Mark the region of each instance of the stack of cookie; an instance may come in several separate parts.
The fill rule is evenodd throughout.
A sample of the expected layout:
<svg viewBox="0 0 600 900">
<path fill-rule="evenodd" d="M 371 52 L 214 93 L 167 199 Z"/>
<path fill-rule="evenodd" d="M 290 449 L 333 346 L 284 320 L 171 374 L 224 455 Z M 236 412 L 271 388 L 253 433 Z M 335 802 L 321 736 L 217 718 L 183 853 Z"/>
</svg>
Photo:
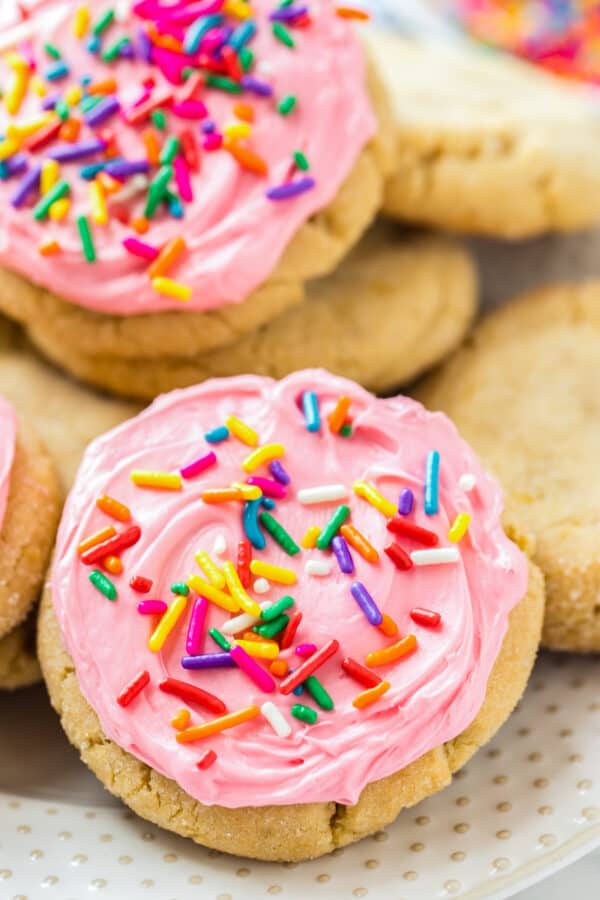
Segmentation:
<svg viewBox="0 0 600 900">
<path fill-rule="evenodd" d="M 597 344 L 593 286 L 527 299 L 479 327 L 469 344 L 417 389 L 429 405 L 446 409 L 482 457 L 483 465 L 448 419 L 403 396 L 380 400 L 367 390 L 389 394 L 444 360 L 469 331 L 477 304 L 477 279 L 470 253 L 454 238 L 408 230 L 409 226 L 509 238 L 577 229 L 600 219 L 600 173 L 589 147 L 599 129 L 588 98 L 516 63 L 426 49 L 380 33 L 358 38 L 355 9 L 320 0 L 305 4 L 267 0 L 142 0 L 110 6 L 40 0 L 3 9 L 0 42 L 6 52 L 0 150 L 0 311 L 23 325 L 0 332 L 0 548 L 0 688 L 34 681 L 38 669 L 19 626 L 35 603 L 55 537 L 55 552 L 39 617 L 39 656 L 50 697 L 68 737 L 103 783 L 142 816 L 208 846 L 263 859 L 296 860 L 317 856 L 381 829 L 407 807 L 439 790 L 509 716 L 525 687 L 541 640 L 546 581 L 550 602 L 543 635 L 549 647 L 600 649 L 595 579 L 595 486 L 588 483 L 596 443 L 586 433 L 595 397 L 586 377 Z M 70 494 L 57 534 L 60 489 L 49 458 L 23 421 L 26 415 L 41 433 Z M 35 356 L 38 349 L 64 372 L 132 401 L 110 400 L 60 374 Z M 133 401 L 155 400 L 143 413 Z"/>
</svg>

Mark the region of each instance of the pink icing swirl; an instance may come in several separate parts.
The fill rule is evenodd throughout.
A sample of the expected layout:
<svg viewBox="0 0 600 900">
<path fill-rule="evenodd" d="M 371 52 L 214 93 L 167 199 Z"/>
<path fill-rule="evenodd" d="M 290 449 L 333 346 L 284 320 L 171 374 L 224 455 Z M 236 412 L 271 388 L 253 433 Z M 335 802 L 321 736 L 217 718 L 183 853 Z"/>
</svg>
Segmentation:
<svg viewBox="0 0 600 900">
<path fill-rule="evenodd" d="M 78 175 L 79 168 L 99 156 L 61 165 L 61 176 L 71 182 L 71 214 L 63 222 L 33 220 L 30 208 L 14 209 L 10 202 L 20 175 L 0 183 L 0 263 L 77 305 L 103 313 L 125 316 L 169 310 L 207 310 L 242 301 L 273 273 L 285 249 L 304 222 L 331 203 L 377 126 L 366 89 L 363 51 L 350 25 L 336 16 L 331 0 L 310 0 L 312 27 L 293 30 L 296 48 L 291 50 L 274 38 L 268 16 L 276 6 L 271 0 L 252 0 L 258 31 L 250 46 L 257 56 L 252 75 L 274 86 L 274 98 L 229 94 L 206 89 L 199 95 L 219 129 L 235 120 L 233 105 L 241 100 L 254 106 L 256 114 L 249 146 L 269 164 L 268 178 L 245 172 L 227 151 L 201 152 L 201 171 L 191 173 L 194 201 L 185 204 L 185 220 L 177 221 L 165 213 L 157 214 L 142 240 L 158 248 L 175 235 L 183 233 L 189 250 L 168 275 L 192 288 L 191 300 L 185 303 L 156 293 L 146 272 L 148 263 L 125 252 L 121 241 L 136 234 L 113 215 L 105 226 L 91 224 L 98 260 L 91 265 L 84 261 L 75 217 L 90 213 L 89 184 Z M 134 59 L 105 64 L 73 36 L 72 23 L 79 0 L 38 0 L 33 6 L 26 46 L 37 62 L 40 77 L 51 62 L 42 46 L 47 42 L 57 45 L 73 76 L 54 83 L 46 82 L 49 94 L 60 92 L 86 74 L 96 81 L 114 77 L 119 85 L 118 97 L 127 108 L 139 97 L 142 83 L 149 74 L 156 80 L 155 91 L 180 89 L 167 82 L 158 68 Z M 264 196 L 267 189 L 287 181 L 293 166 L 293 153 L 301 149 L 310 162 L 315 188 L 291 200 L 273 203 Z M 130 160 L 146 159 L 141 135 L 148 122 L 130 128 L 117 113 L 101 125 L 114 131 L 122 156 Z M 40 99 L 31 88 L 15 120 L 0 106 L 0 134 L 13 122 L 25 122 L 40 117 Z M 125 33 L 135 37 L 142 21 L 127 10 L 110 28 L 104 47 Z M 1 3 L 0 45 L 10 45 L 10 26 L 19 21 L 16 0 Z M 191 126 L 201 146 L 200 122 L 181 119 L 169 112 L 169 135 Z M 58 256 L 40 256 L 39 243 L 55 239 L 63 249 Z M 290 94 L 298 101 L 292 115 L 278 114 L 277 102 Z M 145 194 L 127 204 L 133 216 L 142 214 L 145 198 Z M 80 139 L 94 137 L 94 131 L 84 126 Z M 31 163 L 44 160 L 44 150 L 31 155 Z M 10 79 L 10 69 L 5 69 L 2 83 Z"/>
<path fill-rule="evenodd" d="M 506 631 L 508 613 L 525 594 L 528 574 L 525 556 L 506 538 L 500 523 L 502 493 L 449 421 L 404 397 L 379 400 L 353 383 L 319 370 L 299 372 L 279 382 L 252 376 L 218 380 L 161 397 L 144 413 L 95 441 L 87 451 L 60 527 L 52 579 L 52 596 L 65 643 L 74 660 L 81 689 L 113 741 L 170 778 L 201 803 L 232 807 L 319 801 L 356 802 L 365 785 L 397 771 L 467 727 L 483 704 L 487 681 Z M 411 487 L 417 503 L 411 519 L 440 535 L 440 546 L 448 547 L 447 530 L 460 510 L 473 516 L 467 537 L 460 542 L 458 563 L 399 571 L 383 553 L 376 565 L 352 551 L 356 573 L 344 576 L 331 553 L 307 549 L 291 558 L 268 536 L 265 551 L 254 551 L 255 557 L 296 571 L 299 581 L 288 587 L 273 584 L 267 594 L 250 593 L 259 602 L 291 594 L 304 617 L 294 643 L 321 646 L 334 637 L 341 650 L 316 673 L 336 703 L 333 712 L 319 711 L 317 724 L 305 725 L 288 715 L 294 701 L 315 705 L 309 698 L 262 693 L 240 670 L 227 668 L 191 673 L 180 666 L 191 608 L 159 654 L 148 651 L 150 623 L 135 610 L 140 596 L 128 588 L 128 577 L 137 573 L 153 579 L 152 597 L 170 602 L 170 585 L 200 571 L 193 559 L 198 548 L 211 552 L 218 535 L 226 539 L 225 559 L 235 560 L 237 544 L 244 536 L 239 502 L 210 506 L 199 500 L 203 489 L 226 486 L 244 477 L 240 464 L 251 449 L 233 437 L 214 448 L 219 462 L 174 493 L 135 488 L 129 477 L 134 469 L 174 471 L 206 452 L 205 433 L 235 414 L 257 431 L 261 445 L 279 441 L 287 448 L 283 463 L 292 480 L 286 499 L 278 500 L 273 515 L 299 543 L 309 525 L 324 526 L 340 500 L 309 507 L 294 499 L 300 489 L 326 484 L 346 484 L 352 522 L 380 552 L 391 540 L 384 515 L 351 491 L 355 480 L 371 481 L 388 499 L 397 500 L 401 488 Z M 231 711 L 272 699 L 292 724 L 292 736 L 279 739 L 262 717 L 197 744 L 178 745 L 170 721 L 182 702 L 161 692 L 156 684 L 167 675 L 193 683 L 219 696 Z M 110 603 L 89 585 L 89 569 L 77 560 L 77 543 L 107 523 L 93 501 L 104 492 L 129 505 L 143 532 L 140 542 L 123 554 L 126 574 L 116 579 L 118 601 Z M 389 691 L 374 705 L 358 711 L 351 700 L 364 689 L 341 670 L 342 653 L 364 664 L 366 653 L 394 642 L 366 620 L 349 590 L 353 579 L 363 582 L 382 611 L 396 620 L 401 635 L 415 633 L 419 647 L 412 655 L 375 671 L 392 683 Z M 427 453 L 435 447 L 441 454 L 440 513 L 427 517 L 423 511 L 423 482 Z M 329 432 L 327 417 L 341 394 L 352 398 L 353 433 L 349 438 Z M 317 391 L 322 417 L 321 432 L 309 433 L 296 399 L 306 390 Z M 124 710 L 114 699 L 141 669 L 148 669 L 152 683 Z M 416 625 L 408 615 L 415 606 L 441 612 L 442 626 L 432 629 Z M 333 562 L 329 577 L 306 575 L 305 561 L 326 558 Z M 200 773 L 194 764 L 209 747 L 218 754 L 211 768 Z M 207 627 L 221 627 L 228 614 L 210 604 Z M 463 473 L 474 474 L 477 488 L 466 494 L 458 484 Z M 192 707 L 193 723 L 209 720 L 211 715 Z M 290 648 L 281 654 L 296 668 L 299 659 Z M 218 650 L 207 636 L 202 652 Z M 399 539 L 409 552 L 419 546 Z"/>
<path fill-rule="evenodd" d="M 14 409 L 4 398 L 0 396 L 0 528 L 2 525 L 6 510 L 10 486 L 10 478 L 14 457 L 16 441 L 17 424 L 16 415 Z"/>
</svg>

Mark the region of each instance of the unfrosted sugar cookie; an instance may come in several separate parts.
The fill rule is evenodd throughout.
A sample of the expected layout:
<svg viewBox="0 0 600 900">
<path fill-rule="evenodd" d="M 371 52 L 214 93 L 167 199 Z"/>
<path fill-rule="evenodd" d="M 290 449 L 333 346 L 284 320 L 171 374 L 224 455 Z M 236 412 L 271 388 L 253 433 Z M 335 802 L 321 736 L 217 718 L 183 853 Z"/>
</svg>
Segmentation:
<svg viewBox="0 0 600 900">
<path fill-rule="evenodd" d="M 83 5 L 76 0 L 36 3 L 27 20 L 19 23 L 20 4 L 9 0 L 0 20 L 0 44 L 8 51 L 0 76 L 5 98 L 0 110 L 0 131 L 7 133 L 0 150 L 0 267 L 0 308 L 25 324 L 35 342 L 39 336 L 66 368 L 71 368 L 70 351 L 119 359 L 159 360 L 170 355 L 194 357 L 252 331 L 301 299 L 303 280 L 330 272 L 355 242 L 380 207 L 384 171 L 390 158 L 377 119 L 388 120 L 386 99 L 376 77 L 369 74 L 363 50 L 350 22 L 327 0 L 280 7 L 270 0 L 237 3 L 136 3 Z"/>
<path fill-rule="evenodd" d="M 381 828 L 407 806 L 438 790 L 507 717 L 526 684 L 539 639 L 543 601 L 541 576 L 501 528 L 502 493 L 448 420 L 403 397 L 383 401 L 324 370 L 308 370 L 278 382 L 253 376 L 213 381 L 159 398 L 146 412 L 94 442 L 88 449 L 64 514 L 39 629 L 40 656 L 50 694 L 66 732 L 100 780 L 142 816 L 210 847 L 263 859 L 300 859 L 317 856 Z"/>
<path fill-rule="evenodd" d="M 19 666 L 8 665 L 8 661 L 16 660 L 25 641 L 25 632 L 17 632 L 18 627 L 23 623 L 39 596 L 59 516 L 59 489 L 54 469 L 46 452 L 30 427 L 18 421 L 13 407 L 0 396 L 0 678 L 0 687 L 17 687 L 34 679 L 30 665 L 24 665 L 21 679 Z"/>
</svg>

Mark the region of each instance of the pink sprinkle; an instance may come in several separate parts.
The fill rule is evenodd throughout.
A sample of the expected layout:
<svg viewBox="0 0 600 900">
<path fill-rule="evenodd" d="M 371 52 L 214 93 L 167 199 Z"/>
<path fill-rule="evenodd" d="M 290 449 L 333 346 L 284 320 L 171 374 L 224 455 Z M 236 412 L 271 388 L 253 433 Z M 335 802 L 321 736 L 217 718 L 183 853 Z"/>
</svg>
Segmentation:
<svg viewBox="0 0 600 900">
<path fill-rule="evenodd" d="M 178 104 L 192 99 L 196 99 L 196 93 L 203 88 L 205 83 L 204 77 L 201 72 L 196 72 L 188 78 L 178 93 Z"/>
<path fill-rule="evenodd" d="M 192 120 L 199 120 L 205 118 L 208 114 L 207 108 L 202 101 L 194 99 L 187 99 L 174 104 L 172 108 L 174 114 L 180 118 Z"/>
<path fill-rule="evenodd" d="M 216 455 L 212 450 L 210 452 L 181 468 L 180 473 L 183 478 L 189 479 L 194 477 L 217 463 L 217 459 Z"/>
<path fill-rule="evenodd" d="M 256 476 L 252 476 L 247 479 L 248 484 L 259 487 L 265 496 L 280 499 L 286 498 L 286 486 L 274 480 Z"/>
<path fill-rule="evenodd" d="M 195 601 L 189 623 L 186 639 L 186 651 L 188 655 L 195 656 L 199 654 L 201 650 L 202 639 L 204 635 L 204 629 L 208 608 L 208 602 L 205 598 L 200 596 Z"/>
<path fill-rule="evenodd" d="M 214 132 L 205 135 L 203 142 L 203 148 L 207 151 L 215 151 L 220 149 L 223 142 L 223 138 L 221 134 Z"/>
<path fill-rule="evenodd" d="M 308 657 L 315 653 L 317 649 L 316 645 L 312 643 L 304 643 L 299 645 L 294 649 L 297 656 L 304 657 Z"/>
<path fill-rule="evenodd" d="M 233 644 L 229 652 L 231 656 L 234 660 L 239 668 L 264 692 L 271 692 L 275 690 L 275 682 L 266 670 L 261 667 L 253 658 L 249 656 L 243 648 L 238 644 Z"/>
<path fill-rule="evenodd" d="M 201 42 L 200 47 L 201 52 L 209 53 L 209 54 L 218 49 L 224 44 L 226 36 L 224 30 L 220 28 L 212 29 L 206 33 Z"/>
<path fill-rule="evenodd" d="M 168 610 L 168 606 L 164 601 L 156 600 L 144 600 L 139 603 L 137 609 L 140 614 L 145 615 L 162 615 Z"/>
<path fill-rule="evenodd" d="M 159 256 L 159 251 L 154 247 L 133 237 L 129 237 L 122 240 L 123 245 L 128 252 L 133 255 L 146 260 L 151 261 L 155 260 Z"/>
<path fill-rule="evenodd" d="M 224 4 L 224 0 L 201 0 L 201 2 L 190 4 L 182 8 L 178 6 L 170 12 L 168 7 L 164 9 L 164 14 L 170 17 L 173 22 L 184 25 L 190 24 L 200 17 L 220 12 Z"/>
<path fill-rule="evenodd" d="M 175 178 L 179 193 L 181 197 L 185 202 L 189 202 L 193 201 L 194 197 L 189 171 L 188 165 L 183 157 L 177 156 L 174 161 L 174 170 Z"/>
</svg>

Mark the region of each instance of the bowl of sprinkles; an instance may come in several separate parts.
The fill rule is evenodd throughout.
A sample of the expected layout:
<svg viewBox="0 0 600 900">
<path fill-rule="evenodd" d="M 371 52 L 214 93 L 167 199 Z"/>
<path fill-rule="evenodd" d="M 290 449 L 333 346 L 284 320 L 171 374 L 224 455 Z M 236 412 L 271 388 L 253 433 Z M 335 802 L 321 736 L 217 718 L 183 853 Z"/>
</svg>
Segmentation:
<svg viewBox="0 0 600 900">
<path fill-rule="evenodd" d="M 88 449 L 63 516 L 49 590 L 65 648 L 72 657 L 81 693 L 98 718 L 103 733 L 125 759 L 149 766 L 168 796 L 170 790 L 216 820 L 213 828 L 188 826 L 173 815 L 166 826 L 220 849 L 268 859 L 295 859 L 318 855 L 380 828 L 402 808 L 369 810 L 369 791 L 378 786 L 402 794 L 392 779 L 470 726 L 485 701 L 487 683 L 508 629 L 509 614 L 528 592 L 528 561 L 501 529 L 501 491 L 443 415 L 429 413 L 409 398 L 378 399 L 351 382 L 322 371 L 307 370 L 278 382 L 253 376 L 216 380 L 159 398 L 147 411 L 94 442 Z M 359 818 L 323 831 L 316 812 L 330 822 L 334 803 Z M 422 797 L 436 790 L 433 761 L 431 774 L 420 788 Z M 249 833 L 239 827 L 250 808 L 255 824 Z M 263 840 L 275 817 L 282 823 L 274 838 Z M 120 794 L 118 777 L 110 789 Z"/>
</svg>

